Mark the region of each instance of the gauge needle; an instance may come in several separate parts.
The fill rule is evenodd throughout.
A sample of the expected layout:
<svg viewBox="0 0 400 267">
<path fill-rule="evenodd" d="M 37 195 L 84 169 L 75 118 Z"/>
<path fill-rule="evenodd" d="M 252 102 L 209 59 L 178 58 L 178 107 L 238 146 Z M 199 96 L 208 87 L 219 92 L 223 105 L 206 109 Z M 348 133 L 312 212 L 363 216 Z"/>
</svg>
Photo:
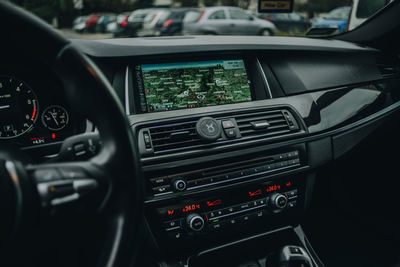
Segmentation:
<svg viewBox="0 0 400 267">
<path fill-rule="evenodd" d="M 57 126 L 58 125 L 59 125 L 53 113 L 51 111 L 51 114 Z"/>
<path fill-rule="evenodd" d="M 0 109 L 5 109 L 10 107 L 10 105 L 6 105 L 4 106 L 0 106 Z"/>
</svg>

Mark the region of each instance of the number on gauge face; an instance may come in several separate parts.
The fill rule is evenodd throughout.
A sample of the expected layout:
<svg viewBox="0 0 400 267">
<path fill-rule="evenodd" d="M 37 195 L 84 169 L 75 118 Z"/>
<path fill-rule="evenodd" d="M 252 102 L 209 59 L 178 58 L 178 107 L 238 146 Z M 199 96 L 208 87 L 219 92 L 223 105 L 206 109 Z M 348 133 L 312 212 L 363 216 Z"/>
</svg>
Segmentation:
<svg viewBox="0 0 400 267">
<path fill-rule="evenodd" d="M 68 113 L 64 107 L 56 105 L 52 105 L 54 106 L 50 106 L 45 109 L 42 115 L 42 122 L 45 127 L 50 130 L 54 130 L 57 131 L 62 129 L 68 124 L 69 118 Z"/>
<path fill-rule="evenodd" d="M 6 139 L 18 137 L 31 130 L 38 116 L 39 108 L 39 104 L 35 93 L 24 81 L 10 76 L 0 76 L 0 139 Z"/>
</svg>

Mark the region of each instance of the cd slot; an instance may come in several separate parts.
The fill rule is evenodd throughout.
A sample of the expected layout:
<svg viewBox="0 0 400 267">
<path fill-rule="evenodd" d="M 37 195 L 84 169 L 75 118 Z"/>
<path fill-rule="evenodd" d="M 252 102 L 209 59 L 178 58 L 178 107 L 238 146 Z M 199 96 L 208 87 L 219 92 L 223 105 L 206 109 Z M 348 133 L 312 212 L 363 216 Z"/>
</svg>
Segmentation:
<svg viewBox="0 0 400 267">
<path fill-rule="evenodd" d="M 264 158 L 259 158 L 254 160 L 250 160 L 239 163 L 240 164 L 236 163 L 228 164 L 220 166 L 207 170 L 203 171 L 204 176 L 211 176 L 226 173 L 226 169 L 228 169 L 228 168 L 232 171 L 236 171 L 245 168 L 255 167 L 260 165 L 269 164 L 274 162 L 274 158 L 272 157 L 268 157 Z"/>
</svg>

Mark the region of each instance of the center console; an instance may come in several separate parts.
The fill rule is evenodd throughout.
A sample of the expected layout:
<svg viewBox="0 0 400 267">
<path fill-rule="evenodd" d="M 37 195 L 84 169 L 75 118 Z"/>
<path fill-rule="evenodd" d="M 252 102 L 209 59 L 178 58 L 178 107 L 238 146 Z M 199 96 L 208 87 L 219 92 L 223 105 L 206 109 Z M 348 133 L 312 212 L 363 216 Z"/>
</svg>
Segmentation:
<svg viewBox="0 0 400 267">
<path fill-rule="evenodd" d="M 166 164 L 162 163 L 148 165 L 144 164 L 143 169 L 145 173 L 147 198 L 146 203 L 146 214 L 149 226 L 161 250 L 170 256 L 175 255 L 178 248 L 180 254 L 189 255 L 199 249 L 206 247 L 212 244 L 216 245 L 239 238 L 289 225 L 296 225 L 309 202 L 307 195 L 309 194 L 308 177 L 300 171 L 307 169 L 307 150 L 305 144 L 297 144 L 273 149 L 265 150 L 263 146 L 250 149 L 253 153 L 235 155 L 235 153 L 209 161 L 211 156 L 200 157 L 196 160 L 184 160 Z"/>
<path fill-rule="evenodd" d="M 144 189 L 146 193 L 145 208 L 146 220 L 155 245 L 166 259 L 191 259 L 193 266 L 212 266 L 204 263 L 205 255 L 193 257 L 196 253 L 207 248 L 224 245 L 284 227 L 296 227 L 310 200 L 311 182 L 306 171 L 310 168 L 308 158 L 308 147 L 306 141 L 294 141 L 307 135 L 307 129 L 300 115 L 292 106 L 285 104 L 273 106 L 251 107 L 252 101 L 270 98 L 269 84 L 257 59 L 244 55 L 226 55 L 221 58 L 204 59 L 194 58 L 188 61 L 170 62 L 162 59 L 155 64 L 138 62 L 132 67 L 136 100 L 135 112 L 141 115 L 131 122 L 137 137 L 143 172 L 146 180 Z M 305 246 L 292 238 L 280 245 Z M 290 256 L 290 249 L 283 255 Z M 190 115 L 185 114 L 189 109 Z"/>
</svg>

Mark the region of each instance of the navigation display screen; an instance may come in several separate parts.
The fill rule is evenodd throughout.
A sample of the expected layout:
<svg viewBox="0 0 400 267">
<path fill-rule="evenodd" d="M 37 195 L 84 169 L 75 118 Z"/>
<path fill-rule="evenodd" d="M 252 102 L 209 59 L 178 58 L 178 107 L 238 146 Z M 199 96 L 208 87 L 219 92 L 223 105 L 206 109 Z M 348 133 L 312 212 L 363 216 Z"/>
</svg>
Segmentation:
<svg viewBox="0 0 400 267">
<path fill-rule="evenodd" d="M 250 84 L 243 59 L 236 59 L 232 60 L 218 60 L 155 64 L 147 64 L 136 67 L 136 77 L 141 76 L 141 86 L 139 86 L 140 96 L 142 104 L 142 111 L 153 112 L 211 106 L 228 104 L 252 101 Z"/>
</svg>

